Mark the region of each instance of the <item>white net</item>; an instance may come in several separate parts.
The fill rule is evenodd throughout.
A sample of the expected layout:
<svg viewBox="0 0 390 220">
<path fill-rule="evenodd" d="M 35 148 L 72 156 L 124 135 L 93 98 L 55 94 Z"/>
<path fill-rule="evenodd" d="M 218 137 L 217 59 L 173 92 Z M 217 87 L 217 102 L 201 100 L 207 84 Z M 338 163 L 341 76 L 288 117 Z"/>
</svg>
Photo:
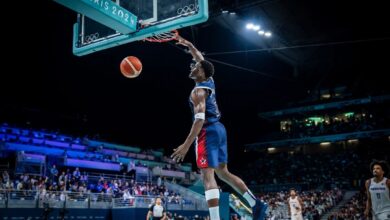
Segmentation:
<svg viewBox="0 0 390 220">
<path fill-rule="evenodd" d="M 178 31 L 176 30 L 172 30 L 172 31 L 154 35 L 144 39 L 147 41 L 152 42 L 165 42 L 173 40 L 177 38 L 178 36 Z"/>
</svg>

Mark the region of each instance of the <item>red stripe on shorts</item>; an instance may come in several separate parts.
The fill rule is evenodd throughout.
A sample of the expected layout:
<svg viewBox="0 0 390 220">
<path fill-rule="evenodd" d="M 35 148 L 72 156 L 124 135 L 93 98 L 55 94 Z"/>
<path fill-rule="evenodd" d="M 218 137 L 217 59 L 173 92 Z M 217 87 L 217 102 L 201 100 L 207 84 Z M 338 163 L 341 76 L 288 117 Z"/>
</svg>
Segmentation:
<svg viewBox="0 0 390 220">
<path fill-rule="evenodd" d="M 206 145 L 206 129 L 204 128 L 203 127 L 198 136 L 197 143 L 197 147 L 196 151 L 197 155 L 197 161 L 196 161 L 198 168 L 208 168 L 207 152 Z"/>
</svg>

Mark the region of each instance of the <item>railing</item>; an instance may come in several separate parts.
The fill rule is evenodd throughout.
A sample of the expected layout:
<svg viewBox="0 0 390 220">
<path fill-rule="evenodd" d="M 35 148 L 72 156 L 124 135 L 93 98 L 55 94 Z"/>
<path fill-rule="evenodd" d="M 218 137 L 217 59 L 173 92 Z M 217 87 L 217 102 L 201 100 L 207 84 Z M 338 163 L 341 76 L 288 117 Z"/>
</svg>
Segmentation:
<svg viewBox="0 0 390 220">
<path fill-rule="evenodd" d="M 208 207 L 204 196 L 189 189 L 176 184 L 168 183 L 170 182 L 166 182 L 164 183 L 168 189 L 180 193 L 180 195 L 184 197 L 185 198 L 191 198 L 193 203 L 197 208 L 197 210 L 208 210 Z M 190 206 L 186 206 L 185 208 L 190 208 Z M 192 210 L 190 209 L 184 209 L 187 210 Z"/>
<path fill-rule="evenodd" d="M 163 169 L 160 167 L 154 167 L 152 170 L 154 176 L 163 176 L 176 178 L 183 179 L 186 177 L 185 174 L 185 172 L 181 171 L 167 170 Z"/>
<path fill-rule="evenodd" d="M 91 180 L 99 180 L 102 176 L 105 179 L 118 180 L 127 181 L 129 182 L 133 179 L 123 174 L 111 174 L 103 173 L 89 172 L 85 172 L 88 176 L 88 179 Z M 82 172 L 83 175 L 85 173 L 83 172 Z"/>
<path fill-rule="evenodd" d="M 236 212 L 241 216 L 246 216 L 246 218 L 244 219 L 251 220 L 252 220 L 252 210 L 243 203 L 240 199 L 240 198 L 233 194 L 230 194 L 229 199 L 229 206 Z"/>
<path fill-rule="evenodd" d="M 0 191 L 0 208 L 4 208 L 8 205 L 6 203 L 7 201 L 7 195 L 5 191 Z"/>
<path fill-rule="evenodd" d="M 149 208 L 151 204 L 155 201 L 156 196 L 132 196 L 116 198 L 112 194 L 90 193 L 76 192 L 54 191 L 20 191 L 14 190 L 10 191 L 4 190 L 0 190 L 0 208 L 45 208 L 43 207 L 58 208 L 85 209 L 89 208 L 94 209 L 142 208 Z M 165 206 L 170 210 L 200 210 L 202 211 L 207 210 L 207 204 L 204 200 L 200 201 L 192 198 L 186 198 L 179 201 L 179 203 L 173 203 L 167 202 L 170 198 L 163 198 L 165 201 Z"/>
<path fill-rule="evenodd" d="M 37 204 L 38 192 L 36 191 L 10 191 L 6 193 L 6 200 L 7 208 L 35 208 Z"/>
</svg>

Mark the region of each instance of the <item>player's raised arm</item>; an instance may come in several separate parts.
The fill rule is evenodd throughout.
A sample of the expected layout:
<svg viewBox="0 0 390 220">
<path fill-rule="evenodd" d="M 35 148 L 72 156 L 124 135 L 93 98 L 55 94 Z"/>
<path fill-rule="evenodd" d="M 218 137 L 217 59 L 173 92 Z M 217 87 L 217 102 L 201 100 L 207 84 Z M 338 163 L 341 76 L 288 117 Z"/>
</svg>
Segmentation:
<svg viewBox="0 0 390 220">
<path fill-rule="evenodd" d="M 189 41 L 180 36 L 179 36 L 175 39 L 179 42 L 176 43 L 187 47 L 188 47 L 189 51 L 190 49 L 191 54 L 197 63 L 198 62 L 205 59 L 204 58 L 200 51 Z"/>
</svg>

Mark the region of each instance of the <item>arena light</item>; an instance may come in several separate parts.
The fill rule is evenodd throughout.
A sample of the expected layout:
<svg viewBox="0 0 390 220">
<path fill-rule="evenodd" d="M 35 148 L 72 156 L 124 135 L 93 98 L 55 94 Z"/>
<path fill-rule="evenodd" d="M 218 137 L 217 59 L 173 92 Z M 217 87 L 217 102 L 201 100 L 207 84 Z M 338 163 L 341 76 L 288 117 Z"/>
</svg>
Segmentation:
<svg viewBox="0 0 390 220">
<path fill-rule="evenodd" d="M 331 142 L 321 142 L 320 145 L 323 146 L 327 146 L 331 145 Z"/>
<path fill-rule="evenodd" d="M 352 117 L 354 114 L 354 112 L 348 112 L 344 114 L 346 118 L 347 117 Z"/>
<path fill-rule="evenodd" d="M 246 28 L 250 30 L 251 29 L 253 29 L 254 25 L 253 23 L 248 23 L 246 26 Z"/>
<path fill-rule="evenodd" d="M 222 10 L 222 13 L 225 14 L 229 13 L 229 11 L 227 10 Z"/>
<path fill-rule="evenodd" d="M 272 33 L 269 31 L 265 30 L 264 31 L 260 25 L 253 23 L 247 23 L 246 25 L 246 29 L 256 31 L 258 35 L 267 37 L 268 38 L 272 36 Z"/>
<path fill-rule="evenodd" d="M 276 148 L 274 147 L 270 147 L 268 148 L 267 149 L 268 153 L 272 153 L 276 151 Z"/>
<path fill-rule="evenodd" d="M 331 95 L 329 94 L 323 94 L 322 93 L 321 98 L 326 99 L 332 98 L 331 97 Z"/>
<path fill-rule="evenodd" d="M 348 143 L 357 143 L 360 141 L 357 139 L 352 139 L 348 140 Z"/>
<path fill-rule="evenodd" d="M 320 123 L 324 121 L 325 120 L 321 117 L 309 117 L 308 120 L 313 121 L 316 123 Z"/>
<path fill-rule="evenodd" d="M 228 14 L 233 15 L 237 14 L 235 13 L 237 12 L 231 12 Z"/>
</svg>

